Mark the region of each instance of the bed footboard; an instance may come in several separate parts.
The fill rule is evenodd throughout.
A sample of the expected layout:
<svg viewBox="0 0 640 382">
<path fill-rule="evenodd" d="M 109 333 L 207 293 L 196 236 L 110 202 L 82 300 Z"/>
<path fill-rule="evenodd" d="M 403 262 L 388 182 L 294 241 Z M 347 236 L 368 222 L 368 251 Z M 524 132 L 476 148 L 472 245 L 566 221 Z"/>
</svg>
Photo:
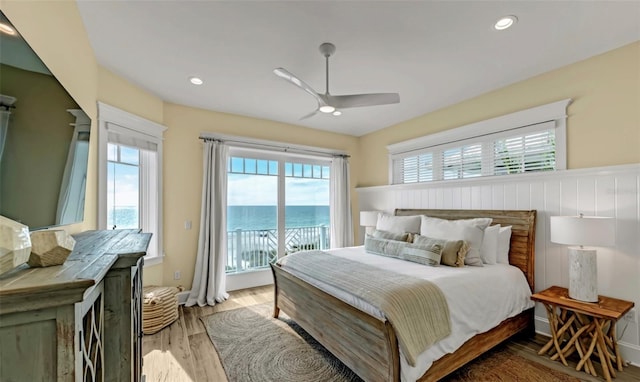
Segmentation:
<svg viewBox="0 0 640 382">
<path fill-rule="evenodd" d="M 271 265 L 275 286 L 275 297 L 274 314 L 276 318 L 281 309 L 320 343 L 365 381 L 400 381 L 399 353 L 395 333 L 389 322 L 381 320 L 367 314 L 303 281 L 276 265 Z"/>
</svg>

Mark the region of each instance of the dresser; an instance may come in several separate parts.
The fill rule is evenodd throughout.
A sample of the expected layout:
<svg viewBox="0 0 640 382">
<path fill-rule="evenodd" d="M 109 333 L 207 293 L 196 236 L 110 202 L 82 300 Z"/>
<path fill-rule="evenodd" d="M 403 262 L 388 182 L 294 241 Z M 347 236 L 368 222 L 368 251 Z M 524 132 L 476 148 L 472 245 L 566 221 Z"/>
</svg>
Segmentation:
<svg viewBox="0 0 640 382">
<path fill-rule="evenodd" d="M 101 230 L 84 232 L 74 236 L 76 244 L 72 253 L 62 265 L 43 268 L 31 268 L 25 264 L 0 276 L 0 382 L 40 381 L 114 381 L 125 382 L 142 380 L 142 333 L 141 310 L 143 257 L 146 252 L 151 235 L 137 230 Z"/>
</svg>

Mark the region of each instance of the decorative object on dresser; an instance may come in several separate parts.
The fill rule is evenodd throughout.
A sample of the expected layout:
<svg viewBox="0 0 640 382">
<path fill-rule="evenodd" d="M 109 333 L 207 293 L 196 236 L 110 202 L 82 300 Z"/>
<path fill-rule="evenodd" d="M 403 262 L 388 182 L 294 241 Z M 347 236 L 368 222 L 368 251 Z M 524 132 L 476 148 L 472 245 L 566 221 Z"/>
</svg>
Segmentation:
<svg viewBox="0 0 640 382">
<path fill-rule="evenodd" d="M 569 297 L 567 289 L 557 286 L 553 286 L 531 296 L 532 299 L 543 304 L 546 309 L 552 337 L 538 354 L 543 355 L 549 352 L 552 360 L 559 359 L 564 365 L 568 366 L 566 358 L 575 352 L 579 354 L 580 360 L 576 367 L 578 371 L 582 369 L 587 373 L 597 377 L 597 371 L 591 359 L 597 355 L 601 365 L 604 378 L 610 382 L 612 377 L 616 378 L 616 370 L 622 372 L 625 365 L 618 347 L 616 335 L 616 322 L 634 307 L 634 303 L 627 301 L 603 296 L 599 296 L 596 303 L 582 302 Z"/>
<path fill-rule="evenodd" d="M 45 267 L 63 264 L 72 251 L 75 245 L 75 239 L 64 230 L 44 230 L 42 231 L 35 231 L 30 234 L 32 246 L 28 262 L 29 266 L 34 267 Z"/>
<path fill-rule="evenodd" d="M 615 219 L 608 217 L 585 216 L 581 214 L 577 216 L 550 216 L 550 240 L 554 243 L 569 245 L 579 245 L 579 247 L 569 247 L 569 297 L 580 301 L 593 302 L 598 302 L 597 281 L 597 265 L 596 250 L 586 248 L 582 246 L 611 246 L 615 244 Z"/>
<path fill-rule="evenodd" d="M 24 264 L 0 276 L 0 380 L 5 381 L 142 381 L 141 309 L 143 260 L 151 235 L 137 230 L 110 230 L 106 231 L 88 231 L 75 235 L 76 245 L 72 253 L 62 265 L 39 268 L 31 268 Z"/>
<path fill-rule="evenodd" d="M 360 211 L 360 226 L 364 226 L 366 230 L 366 234 L 371 234 L 373 230 L 377 223 L 379 211 Z"/>
<path fill-rule="evenodd" d="M 5 217 L 0 215 L 0 275 L 26 262 L 29 258 L 31 250 L 31 242 L 28 227 Z"/>
</svg>

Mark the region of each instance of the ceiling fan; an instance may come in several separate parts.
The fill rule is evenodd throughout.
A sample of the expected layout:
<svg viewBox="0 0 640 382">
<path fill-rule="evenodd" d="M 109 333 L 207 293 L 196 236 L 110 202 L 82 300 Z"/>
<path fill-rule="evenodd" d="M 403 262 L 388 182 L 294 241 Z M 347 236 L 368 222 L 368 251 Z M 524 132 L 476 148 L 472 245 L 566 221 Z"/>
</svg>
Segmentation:
<svg viewBox="0 0 640 382">
<path fill-rule="evenodd" d="M 274 73 L 278 76 L 286 80 L 310 94 L 317 100 L 318 108 L 313 112 L 302 117 L 301 119 L 309 118 L 319 112 L 336 115 L 341 115 L 341 109 L 349 108 L 391 104 L 399 103 L 400 99 L 398 93 L 377 93 L 363 94 L 341 95 L 331 95 L 329 92 L 329 57 L 335 53 L 336 47 L 331 43 L 326 42 L 319 46 L 320 53 L 325 57 L 326 63 L 326 90 L 324 94 L 318 93 L 310 86 L 290 72 L 283 68 L 278 68 L 274 69 Z"/>
</svg>

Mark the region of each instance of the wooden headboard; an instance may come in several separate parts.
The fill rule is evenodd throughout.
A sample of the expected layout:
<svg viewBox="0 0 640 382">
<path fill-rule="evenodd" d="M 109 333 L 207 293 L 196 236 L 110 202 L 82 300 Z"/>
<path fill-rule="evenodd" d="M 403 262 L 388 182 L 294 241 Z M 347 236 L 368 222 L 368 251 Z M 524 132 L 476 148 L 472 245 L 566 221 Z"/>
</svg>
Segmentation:
<svg viewBox="0 0 640 382">
<path fill-rule="evenodd" d="M 509 255 L 509 263 L 521 269 L 525 276 L 532 292 L 534 291 L 535 246 L 536 210 L 458 210 L 436 209 L 396 209 L 394 214 L 398 216 L 421 215 L 425 215 L 438 218 L 451 220 L 487 217 L 492 218 L 492 225 L 497 224 L 504 226 L 512 226 L 512 230 Z"/>
</svg>

